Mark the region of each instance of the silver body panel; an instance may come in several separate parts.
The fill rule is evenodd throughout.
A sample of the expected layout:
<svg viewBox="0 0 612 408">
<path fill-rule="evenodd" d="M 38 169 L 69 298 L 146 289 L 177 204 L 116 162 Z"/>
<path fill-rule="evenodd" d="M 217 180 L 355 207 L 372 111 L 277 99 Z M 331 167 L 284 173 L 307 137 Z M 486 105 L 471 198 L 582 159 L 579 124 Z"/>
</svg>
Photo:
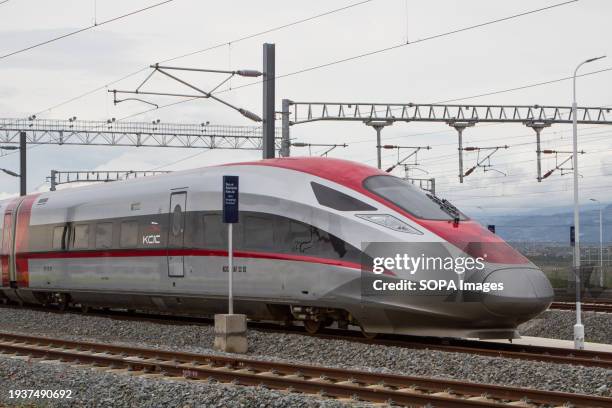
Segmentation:
<svg viewBox="0 0 612 408">
<path fill-rule="evenodd" d="M 139 179 L 64 190 L 41 194 L 33 206 L 30 221 L 31 226 L 58 223 L 73 223 L 84 220 L 100 220 L 138 215 L 169 215 L 177 202 L 190 211 L 219 211 L 221 207 L 221 181 L 223 174 L 240 176 L 240 210 L 275 214 L 307 223 L 338 237 L 357 248 L 361 248 L 363 242 L 445 242 L 441 238 L 409 219 L 369 197 L 342 185 L 310 174 L 269 166 L 247 165 L 231 165 L 193 170 Z M 233 263 L 247 271 L 234 273 L 234 297 L 237 311 L 246 313 L 255 318 L 276 318 L 270 305 L 300 305 L 336 308 L 347 311 L 358 320 L 367 331 L 441 336 L 512 337 L 516 326 L 522 318 L 494 316 L 483 303 L 455 304 L 431 297 L 398 297 L 373 303 L 362 299 L 360 289 L 361 268 L 295 260 L 265 259 L 237 257 Z M 227 260 L 224 256 L 206 255 L 165 256 L 159 253 L 154 256 L 130 256 L 29 259 L 29 287 L 17 291 L 5 287 L 0 292 L 11 299 L 36 300 L 36 293 L 55 292 L 67 293 L 75 303 L 101 306 L 179 311 L 203 314 L 225 312 L 228 285 Z M 394 231 L 355 216 L 354 212 L 340 211 L 320 206 L 309 187 L 311 180 L 349 195 L 400 219 L 422 234 L 408 234 Z M 37 203 L 42 199 L 48 199 L 42 204 Z M 7 204 L 0 201 L 1 209 Z"/>
</svg>

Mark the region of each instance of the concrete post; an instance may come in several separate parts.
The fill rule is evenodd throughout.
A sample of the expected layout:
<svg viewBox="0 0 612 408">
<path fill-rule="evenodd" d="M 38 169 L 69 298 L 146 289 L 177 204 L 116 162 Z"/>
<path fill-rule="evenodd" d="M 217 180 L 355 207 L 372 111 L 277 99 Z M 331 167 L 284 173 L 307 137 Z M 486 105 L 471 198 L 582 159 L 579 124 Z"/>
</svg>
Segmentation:
<svg viewBox="0 0 612 408">
<path fill-rule="evenodd" d="M 247 330 L 246 315 L 242 314 L 215 314 L 215 331 L 214 348 L 220 351 L 234 353 L 246 353 L 248 348 L 246 333 Z"/>
</svg>

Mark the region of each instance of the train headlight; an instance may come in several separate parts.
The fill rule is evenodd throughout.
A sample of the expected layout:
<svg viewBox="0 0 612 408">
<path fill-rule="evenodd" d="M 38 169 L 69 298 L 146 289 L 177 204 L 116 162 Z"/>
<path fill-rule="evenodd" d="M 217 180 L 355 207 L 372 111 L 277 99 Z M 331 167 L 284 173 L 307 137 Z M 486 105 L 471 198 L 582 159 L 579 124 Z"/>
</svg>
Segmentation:
<svg viewBox="0 0 612 408">
<path fill-rule="evenodd" d="M 399 232 L 422 235 L 422 232 L 421 232 L 402 221 L 395 217 L 391 215 L 385 214 L 356 214 L 357 217 L 361 218 L 374 223 Z"/>
</svg>

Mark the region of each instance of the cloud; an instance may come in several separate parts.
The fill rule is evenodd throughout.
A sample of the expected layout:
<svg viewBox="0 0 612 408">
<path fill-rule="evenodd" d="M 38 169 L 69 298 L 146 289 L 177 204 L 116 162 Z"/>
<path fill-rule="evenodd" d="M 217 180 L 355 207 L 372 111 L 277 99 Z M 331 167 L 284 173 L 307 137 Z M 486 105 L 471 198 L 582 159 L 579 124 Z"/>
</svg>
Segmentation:
<svg viewBox="0 0 612 408">
<path fill-rule="evenodd" d="M 53 71 L 87 71 L 91 73 L 102 73 L 106 74 L 121 73 L 125 71 L 125 66 L 129 66 L 139 63 L 133 52 L 138 43 L 137 39 L 125 34 L 120 34 L 105 30 L 95 30 L 82 33 L 9 57 L 8 64 L 0 64 L 0 69 L 7 70 L 19 69 Z M 6 54 L 76 30 L 70 26 L 65 28 L 0 31 L 0 38 L 14 38 L 20 40 L 4 43 L 11 44 L 9 49 L 3 49 L 0 54 Z"/>
<path fill-rule="evenodd" d="M 609 155 L 604 157 L 600 159 L 601 165 L 601 170 L 603 175 L 606 176 L 611 176 L 612 174 L 612 156 Z"/>
</svg>

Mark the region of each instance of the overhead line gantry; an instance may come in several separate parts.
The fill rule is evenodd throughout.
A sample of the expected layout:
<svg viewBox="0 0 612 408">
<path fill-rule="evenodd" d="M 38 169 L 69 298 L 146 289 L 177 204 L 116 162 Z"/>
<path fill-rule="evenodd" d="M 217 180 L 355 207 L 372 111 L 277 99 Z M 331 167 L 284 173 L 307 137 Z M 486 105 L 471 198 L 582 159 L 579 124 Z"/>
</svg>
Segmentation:
<svg viewBox="0 0 612 408">
<path fill-rule="evenodd" d="M 241 126 L 215 125 L 207 123 L 193 124 L 165 123 L 157 121 L 149 122 L 124 122 L 111 119 L 104 121 L 88 121 L 72 119 L 59 120 L 28 118 L 30 119 L 0 119 L 0 143 L 7 144 L 18 143 L 20 134 L 25 132 L 27 144 L 83 145 L 98 146 L 156 147 L 262 150 L 262 126 Z M 280 133 L 277 129 L 276 144 L 280 147 Z"/>
<path fill-rule="evenodd" d="M 464 171 L 463 166 L 463 131 L 479 123 L 519 123 L 531 128 L 536 132 L 537 180 L 542 181 L 540 137 L 543 128 L 556 124 L 572 124 L 572 106 L 517 105 L 448 104 L 390 103 L 319 102 L 295 102 L 286 98 L 282 102 L 282 139 L 281 156 L 290 156 L 290 126 L 319 121 L 347 121 L 362 122 L 369 126 L 373 126 L 377 132 L 377 152 L 379 167 L 381 152 L 380 132 L 384 126 L 389 126 L 396 122 L 422 122 L 443 123 L 454 128 L 458 135 L 459 179 L 463 182 Z M 612 125 L 610 107 L 577 107 L 577 124 Z"/>
</svg>

